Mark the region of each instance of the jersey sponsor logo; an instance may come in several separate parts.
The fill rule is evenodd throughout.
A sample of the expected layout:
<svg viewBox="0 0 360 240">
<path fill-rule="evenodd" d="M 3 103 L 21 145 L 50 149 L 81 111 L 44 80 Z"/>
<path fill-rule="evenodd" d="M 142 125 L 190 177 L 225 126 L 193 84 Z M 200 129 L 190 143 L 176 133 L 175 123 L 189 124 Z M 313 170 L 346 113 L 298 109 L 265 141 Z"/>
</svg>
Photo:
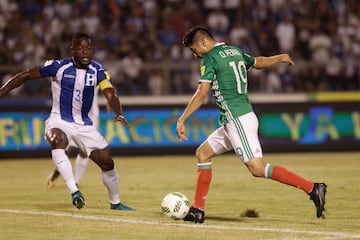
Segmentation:
<svg viewBox="0 0 360 240">
<path fill-rule="evenodd" d="M 200 69 L 201 76 L 203 76 L 205 72 L 206 66 L 201 66 Z"/>
<path fill-rule="evenodd" d="M 70 74 L 64 74 L 64 77 L 69 78 L 75 78 L 75 76 Z"/>
</svg>

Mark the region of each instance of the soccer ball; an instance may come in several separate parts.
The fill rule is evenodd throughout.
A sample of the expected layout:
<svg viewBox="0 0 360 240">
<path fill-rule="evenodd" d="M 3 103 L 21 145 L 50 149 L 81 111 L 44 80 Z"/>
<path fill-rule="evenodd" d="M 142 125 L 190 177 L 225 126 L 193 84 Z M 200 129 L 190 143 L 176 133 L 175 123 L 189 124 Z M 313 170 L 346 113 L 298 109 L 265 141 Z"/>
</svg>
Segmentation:
<svg viewBox="0 0 360 240">
<path fill-rule="evenodd" d="M 182 219 L 188 214 L 190 207 L 188 199 L 185 195 L 179 192 L 171 192 L 164 197 L 161 204 L 161 209 L 162 213 L 174 220 L 180 220 Z"/>
</svg>

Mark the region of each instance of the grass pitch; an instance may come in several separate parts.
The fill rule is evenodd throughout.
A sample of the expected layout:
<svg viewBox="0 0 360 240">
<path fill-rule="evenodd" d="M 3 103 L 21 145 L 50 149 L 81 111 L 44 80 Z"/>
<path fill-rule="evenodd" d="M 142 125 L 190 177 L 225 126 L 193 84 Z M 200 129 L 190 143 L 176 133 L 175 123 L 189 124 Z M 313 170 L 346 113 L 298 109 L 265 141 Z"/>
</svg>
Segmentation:
<svg viewBox="0 0 360 240">
<path fill-rule="evenodd" d="M 133 212 L 110 210 L 107 192 L 101 181 L 100 170 L 91 162 L 80 184 L 80 189 L 85 196 L 86 204 L 85 209 L 77 210 L 71 203 L 71 198 L 63 181 L 59 179 L 54 189 L 47 189 L 45 183 L 46 178 L 53 168 L 51 159 L 0 160 L 0 238 L 9 240 L 16 239 L 133 239 L 141 240 L 146 239 L 184 239 L 188 240 L 199 239 L 219 239 L 223 240 L 238 239 L 360 239 L 360 189 L 358 173 L 360 168 L 360 152 L 343 153 L 331 153 L 265 154 L 265 161 L 281 165 L 313 181 L 325 181 L 328 185 L 326 208 L 326 219 L 316 219 L 314 204 L 303 191 L 266 179 L 257 179 L 252 177 L 241 161 L 231 154 L 218 157 L 213 160 L 213 179 L 207 199 L 205 223 L 201 225 L 171 220 L 160 213 L 160 204 L 163 197 L 171 191 L 182 191 L 192 202 L 196 172 L 196 162 L 194 156 L 114 157 L 120 177 L 121 200 L 137 210 Z M 240 215 L 248 209 L 255 209 L 259 214 L 259 218 L 247 218 Z"/>
</svg>

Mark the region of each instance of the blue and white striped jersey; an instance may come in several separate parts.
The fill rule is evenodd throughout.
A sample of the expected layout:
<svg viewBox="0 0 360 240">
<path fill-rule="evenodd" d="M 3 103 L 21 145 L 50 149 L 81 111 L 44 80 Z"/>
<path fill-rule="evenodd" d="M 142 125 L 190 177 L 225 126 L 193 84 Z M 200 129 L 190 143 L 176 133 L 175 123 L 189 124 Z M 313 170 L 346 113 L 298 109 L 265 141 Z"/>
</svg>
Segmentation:
<svg viewBox="0 0 360 240">
<path fill-rule="evenodd" d="M 53 104 L 50 117 L 58 117 L 67 122 L 74 122 L 83 125 L 93 125 L 96 120 L 98 113 L 98 104 L 97 99 L 98 89 L 98 85 L 104 81 L 106 81 L 106 86 L 112 87 L 111 82 L 111 78 L 107 71 L 103 67 L 103 66 L 95 61 L 91 61 L 87 69 L 82 69 L 76 68 L 72 58 L 68 58 L 61 60 L 47 60 L 44 65 L 40 67 L 40 72 L 42 77 L 52 77 L 51 86 Z"/>
</svg>

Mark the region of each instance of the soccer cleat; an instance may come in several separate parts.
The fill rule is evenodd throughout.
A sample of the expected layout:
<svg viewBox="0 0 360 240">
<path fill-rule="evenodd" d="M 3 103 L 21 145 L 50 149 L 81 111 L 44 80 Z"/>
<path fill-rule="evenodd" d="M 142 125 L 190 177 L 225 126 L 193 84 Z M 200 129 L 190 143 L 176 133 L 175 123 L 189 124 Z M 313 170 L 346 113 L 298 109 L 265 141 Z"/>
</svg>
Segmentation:
<svg viewBox="0 0 360 240">
<path fill-rule="evenodd" d="M 125 205 L 121 203 L 117 203 L 119 204 L 112 204 L 110 205 L 110 209 L 115 210 L 121 210 L 134 211 L 134 209 L 132 209 L 132 208 Z"/>
<path fill-rule="evenodd" d="M 316 207 L 316 214 L 317 218 L 319 218 L 323 216 L 323 211 L 325 210 L 324 205 L 325 207 L 325 197 L 327 186 L 325 183 L 314 183 L 314 187 L 312 191 L 310 193 L 310 198 L 314 203 Z"/>
<path fill-rule="evenodd" d="M 55 169 L 47 178 L 46 182 L 47 184 L 47 188 L 51 189 L 52 188 L 55 186 L 55 180 L 59 177 L 60 173 Z"/>
<path fill-rule="evenodd" d="M 183 219 L 185 221 L 190 221 L 196 223 L 203 223 L 205 219 L 205 215 L 204 211 L 199 209 L 192 206 L 191 205 L 189 212 Z"/>
<path fill-rule="evenodd" d="M 71 194 L 72 198 L 72 202 L 75 207 L 79 209 L 83 208 L 85 204 L 85 200 L 81 192 L 79 191 L 77 191 Z"/>
</svg>

